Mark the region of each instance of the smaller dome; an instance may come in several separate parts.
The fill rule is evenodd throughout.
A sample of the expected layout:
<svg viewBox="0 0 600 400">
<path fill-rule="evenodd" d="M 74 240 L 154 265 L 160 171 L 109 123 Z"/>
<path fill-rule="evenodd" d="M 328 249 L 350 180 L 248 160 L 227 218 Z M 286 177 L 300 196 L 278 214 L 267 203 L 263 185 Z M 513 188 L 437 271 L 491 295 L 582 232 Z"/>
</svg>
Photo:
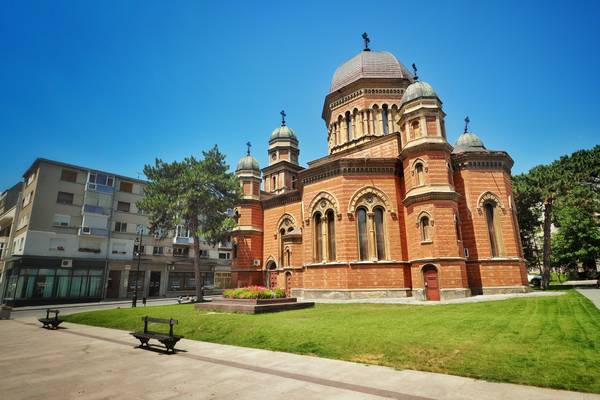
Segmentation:
<svg viewBox="0 0 600 400">
<path fill-rule="evenodd" d="M 483 143 L 479 137 L 475 134 L 470 132 L 464 132 L 458 138 L 454 145 L 454 153 L 466 152 L 473 151 L 487 151 Z"/>
<path fill-rule="evenodd" d="M 236 172 L 239 171 L 246 170 L 255 171 L 260 173 L 260 169 L 258 161 L 252 156 L 248 154 L 240 159 L 238 163 L 236 168 Z"/>
<path fill-rule="evenodd" d="M 297 140 L 296 134 L 295 134 L 294 130 L 286 125 L 282 125 L 273 130 L 269 141 L 272 141 L 280 139 Z"/>
<path fill-rule="evenodd" d="M 406 90 L 401 99 L 401 104 L 404 104 L 415 99 L 423 97 L 438 97 L 431 85 L 426 82 L 422 81 L 417 81 L 408 86 Z"/>
</svg>

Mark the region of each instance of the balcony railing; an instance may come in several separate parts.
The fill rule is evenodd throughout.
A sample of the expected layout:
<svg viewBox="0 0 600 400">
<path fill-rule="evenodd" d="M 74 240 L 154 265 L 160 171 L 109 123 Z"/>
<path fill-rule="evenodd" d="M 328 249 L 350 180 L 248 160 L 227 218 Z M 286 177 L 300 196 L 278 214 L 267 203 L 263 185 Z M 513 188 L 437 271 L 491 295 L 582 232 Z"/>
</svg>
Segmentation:
<svg viewBox="0 0 600 400">
<path fill-rule="evenodd" d="M 181 244 L 185 245 L 189 244 L 193 244 L 193 238 L 189 237 L 186 237 L 176 236 L 173 241 L 174 244 Z"/>
<path fill-rule="evenodd" d="M 79 230 L 79 235 L 82 236 L 103 237 L 107 237 L 108 235 L 108 230 L 106 229 L 101 228 L 81 227 Z"/>
<path fill-rule="evenodd" d="M 114 187 L 90 182 L 89 181 L 86 185 L 86 190 L 91 191 L 106 193 L 110 193 L 109 194 L 114 192 Z"/>
<path fill-rule="evenodd" d="M 105 208 L 104 207 L 87 204 L 84 204 L 83 207 L 82 212 L 85 213 L 97 214 L 104 215 L 108 215 L 109 211 Z"/>
</svg>

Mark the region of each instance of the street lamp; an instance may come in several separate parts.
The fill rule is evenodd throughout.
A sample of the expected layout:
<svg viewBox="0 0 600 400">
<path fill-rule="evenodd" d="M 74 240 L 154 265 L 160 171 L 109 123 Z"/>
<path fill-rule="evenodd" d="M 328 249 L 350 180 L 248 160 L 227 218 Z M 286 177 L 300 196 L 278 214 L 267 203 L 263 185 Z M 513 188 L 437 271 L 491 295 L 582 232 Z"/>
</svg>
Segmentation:
<svg viewBox="0 0 600 400">
<path fill-rule="evenodd" d="M 139 224 L 141 225 L 137 225 L 136 231 L 139 236 L 135 241 L 137 245 L 137 253 L 138 259 L 136 275 L 135 282 L 135 289 L 134 293 L 132 297 L 132 308 L 135 308 L 137 304 L 138 292 L 139 276 L 140 272 L 142 240 L 143 233 L 145 229 L 144 225 Z"/>
</svg>

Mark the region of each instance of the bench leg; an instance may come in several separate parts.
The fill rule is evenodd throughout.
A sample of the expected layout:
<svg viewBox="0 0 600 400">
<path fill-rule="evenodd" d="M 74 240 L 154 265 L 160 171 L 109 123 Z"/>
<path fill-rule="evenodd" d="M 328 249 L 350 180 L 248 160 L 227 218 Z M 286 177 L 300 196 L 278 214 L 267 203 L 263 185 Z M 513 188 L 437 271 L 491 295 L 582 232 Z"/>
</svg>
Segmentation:
<svg viewBox="0 0 600 400">
<path fill-rule="evenodd" d="M 140 341 L 141 342 L 140 347 L 148 347 L 149 345 L 148 346 L 149 339 L 142 338 L 138 338 Z"/>
</svg>

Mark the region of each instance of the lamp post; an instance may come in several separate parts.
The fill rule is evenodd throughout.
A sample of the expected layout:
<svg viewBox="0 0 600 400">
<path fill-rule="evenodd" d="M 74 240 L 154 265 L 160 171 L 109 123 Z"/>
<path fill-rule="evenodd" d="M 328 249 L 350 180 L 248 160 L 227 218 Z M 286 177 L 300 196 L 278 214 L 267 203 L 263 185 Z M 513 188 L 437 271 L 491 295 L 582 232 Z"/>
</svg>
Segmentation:
<svg viewBox="0 0 600 400">
<path fill-rule="evenodd" d="M 136 230 L 139 236 L 135 241 L 137 244 L 137 254 L 138 258 L 136 275 L 135 282 L 135 289 L 134 293 L 132 297 L 132 308 L 135 308 L 137 305 L 138 292 L 139 280 L 140 269 L 141 259 L 142 238 L 145 227 L 142 225 L 138 225 Z"/>
</svg>

